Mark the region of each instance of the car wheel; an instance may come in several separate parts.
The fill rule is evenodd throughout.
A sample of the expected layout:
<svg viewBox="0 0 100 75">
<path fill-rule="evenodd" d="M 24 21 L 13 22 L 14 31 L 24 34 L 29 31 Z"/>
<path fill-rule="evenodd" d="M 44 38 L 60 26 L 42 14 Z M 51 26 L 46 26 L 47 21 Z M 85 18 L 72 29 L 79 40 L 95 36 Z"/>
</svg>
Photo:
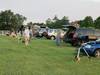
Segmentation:
<svg viewBox="0 0 100 75">
<path fill-rule="evenodd" d="M 55 36 L 51 36 L 51 40 L 55 40 Z"/>
<path fill-rule="evenodd" d="M 100 57 L 100 49 L 98 49 L 96 50 L 94 55 L 96 56 L 94 57 L 98 57 L 96 58 Z"/>
</svg>

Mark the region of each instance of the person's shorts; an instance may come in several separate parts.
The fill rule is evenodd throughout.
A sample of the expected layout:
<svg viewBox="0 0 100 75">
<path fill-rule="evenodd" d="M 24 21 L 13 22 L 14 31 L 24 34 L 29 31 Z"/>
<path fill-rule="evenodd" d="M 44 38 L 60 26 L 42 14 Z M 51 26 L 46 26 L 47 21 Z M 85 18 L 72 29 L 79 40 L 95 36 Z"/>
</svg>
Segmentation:
<svg viewBox="0 0 100 75">
<path fill-rule="evenodd" d="M 28 36 L 26 36 L 24 37 L 25 41 L 29 41 L 30 37 Z"/>
</svg>

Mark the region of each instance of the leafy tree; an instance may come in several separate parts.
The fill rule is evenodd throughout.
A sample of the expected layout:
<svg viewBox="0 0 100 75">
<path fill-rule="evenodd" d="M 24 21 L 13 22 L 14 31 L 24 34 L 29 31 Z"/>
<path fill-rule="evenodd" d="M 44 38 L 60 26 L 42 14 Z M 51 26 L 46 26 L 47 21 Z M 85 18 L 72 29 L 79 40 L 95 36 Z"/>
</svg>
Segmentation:
<svg viewBox="0 0 100 75">
<path fill-rule="evenodd" d="M 53 24 L 54 24 L 52 20 L 49 18 L 46 20 L 46 24 L 49 28 L 53 28 Z"/>
<path fill-rule="evenodd" d="M 94 21 L 95 27 L 96 29 L 100 29 L 100 16 Z"/>
<path fill-rule="evenodd" d="M 86 16 L 84 20 L 80 20 L 79 25 L 80 23 L 80 27 L 94 27 L 94 22 L 91 16 Z"/>
<path fill-rule="evenodd" d="M 15 30 L 19 30 L 17 29 L 21 27 L 22 24 L 23 26 L 23 23 L 26 19 L 27 18 L 19 14 L 15 14 L 10 10 L 4 10 L 6 11 L 1 11 L 0 14 L 0 29 L 3 30 L 10 30 L 14 29 Z"/>
<path fill-rule="evenodd" d="M 62 25 L 68 25 L 69 24 L 69 20 L 68 17 L 64 16 L 61 20 L 62 21 Z"/>
<path fill-rule="evenodd" d="M 13 15 L 16 16 L 11 20 L 14 22 L 15 22 L 14 27 L 12 28 L 17 29 L 20 27 L 22 26 L 20 25 L 24 25 L 23 24 L 26 19 L 26 17 L 23 17 L 25 16 L 18 14 Z M 13 21 L 13 20 L 14 20 L 15 21 Z"/>
<path fill-rule="evenodd" d="M 14 14 L 14 13 L 9 10 L 5 10 L 7 11 L 2 11 L 0 14 L 0 29 L 6 29 L 4 30 L 10 29 L 11 25 L 11 20 Z"/>
<path fill-rule="evenodd" d="M 52 19 L 48 18 L 46 21 L 46 25 L 50 28 L 63 28 L 63 24 L 64 25 L 70 24 L 69 23 L 68 17 L 65 16 L 61 19 L 60 19 L 56 16 Z"/>
<path fill-rule="evenodd" d="M 55 20 L 55 22 L 59 20 L 58 16 L 56 14 L 53 19 L 54 22 Z"/>
</svg>

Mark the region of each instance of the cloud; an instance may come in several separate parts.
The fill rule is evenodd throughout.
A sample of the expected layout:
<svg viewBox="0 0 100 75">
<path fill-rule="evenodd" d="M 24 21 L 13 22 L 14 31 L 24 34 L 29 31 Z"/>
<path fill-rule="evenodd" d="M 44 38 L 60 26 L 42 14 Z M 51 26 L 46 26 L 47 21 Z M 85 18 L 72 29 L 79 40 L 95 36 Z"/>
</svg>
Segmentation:
<svg viewBox="0 0 100 75">
<path fill-rule="evenodd" d="M 90 1 L 96 2 L 100 2 L 100 0 L 92 0 Z"/>
<path fill-rule="evenodd" d="M 79 1 L 91 2 L 100 2 L 100 0 L 81 0 Z"/>
<path fill-rule="evenodd" d="M 100 2 L 100 0 L 90 0 L 96 2 Z"/>
</svg>

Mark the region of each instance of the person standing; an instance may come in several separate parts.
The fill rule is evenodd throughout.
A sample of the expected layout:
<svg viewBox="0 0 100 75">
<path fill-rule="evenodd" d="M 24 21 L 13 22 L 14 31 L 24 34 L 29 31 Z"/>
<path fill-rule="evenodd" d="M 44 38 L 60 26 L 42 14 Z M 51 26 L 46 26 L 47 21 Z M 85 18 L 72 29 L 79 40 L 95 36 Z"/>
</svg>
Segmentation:
<svg viewBox="0 0 100 75">
<path fill-rule="evenodd" d="M 59 46 L 60 46 L 61 42 L 61 32 L 59 30 L 56 37 L 56 45 Z"/>
<path fill-rule="evenodd" d="M 30 39 L 29 42 L 33 37 L 33 33 L 32 28 L 29 28 L 30 34 Z"/>
<path fill-rule="evenodd" d="M 27 47 L 29 45 L 30 37 L 30 31 L 28 27 L 26 27 L 23 34 L 24 38 L 24 42 Z"/>
</svg>

